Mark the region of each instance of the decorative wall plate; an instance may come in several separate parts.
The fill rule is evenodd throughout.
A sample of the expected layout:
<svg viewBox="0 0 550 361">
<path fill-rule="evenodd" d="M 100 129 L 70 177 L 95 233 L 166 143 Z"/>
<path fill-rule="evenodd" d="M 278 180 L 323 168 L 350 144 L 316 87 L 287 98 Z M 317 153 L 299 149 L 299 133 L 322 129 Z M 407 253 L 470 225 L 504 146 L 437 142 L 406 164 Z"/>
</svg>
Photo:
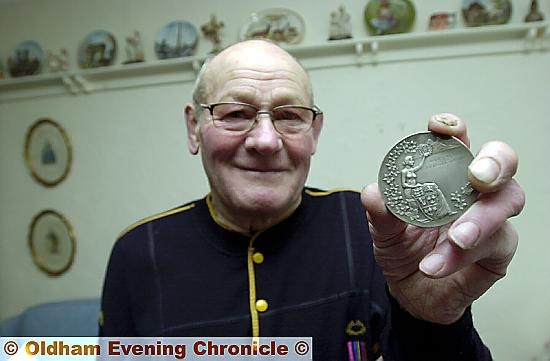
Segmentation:
<svg viewBox="0 0 550 361">
<path fill-rule="evenodd" d="M 9 72 L 12 77 L 17 77 L 37 74 L 41 70 L 44 60 L 44 52 L 38 43 L 34 41 L 24 41 L 17 46 L 13 51 L 11 55 L 8 59 L 8 66 Z"/>
<path fill-rule="evenodd" d="M 74 259 L 76 248 L 76 241 L 73 229 L 65 217 L 55 210 L 47 209 L 34 216 L 29 229 L 28 243 L 33 261 L 41 270 L 52 276 L 59 276 L 68 270 L 71 266 Z"/>
<path fill-rule="evenodd" d="M 106 31 L 99 30 L 88 34 L 80 44 L 78 52 L 78 63 L 80 68 L 84 69 L 89 68 L 93 68 L 111 65 L 113 64 L 117 53 L 117 46 L 116 41 L 113 35 Z"/>
<path fill-rule="evenodd" d="M 411 1 L 407 0 L 370 0 L 365 7 L 364 18 L 369 34 L 374 35 L 381 35 L 403 33 L 408 32 L 411 30 L 415 20 L 415 9 Z"/>
<path fill-rule="evenodd" d="M 43 185 L 50 187 L 54 186 L 61 182 L 68 174 L 71 166 L 72 158 L 72 150 L 70 142 L 64 129 L 57 123 L 51 119 L 43 118 L 35 122 L 29 129 L 26 135 L 24 153 L 27 166 L 33 178 Z"/>
<path fill-rule="evenodd" d="M 462 12 L 465 24 L 468 26 L 473 26 L 494 25 L 507 23 L 510 19 L 512 11 L 512 6 L 510 0 L 463 0 L 462 5 Z"/>
<path fill-rule="evenodd" d="M 198 33 L 196 27 L 188 21 L 174 21 L 171 22 L 161 29 L 155 42 L 155 52 L 158 58 L 161 59 L 175 58 L 189 56 L 193 54 L 198 41 Z"/>
<path fill-rule="evenodd" d="M 241 29 L 239 38 L 242 40 L 260 38 L 269 39 L 275 42 L 280 43 L 295 44 L 300 43 L 303 38 L 305 31 L 305 26 L 303 18 L 299 14 L 292 10 L 283 8 L 275 8 L 259 11 L 250 15 L 250 20 Z"/>
</svg>

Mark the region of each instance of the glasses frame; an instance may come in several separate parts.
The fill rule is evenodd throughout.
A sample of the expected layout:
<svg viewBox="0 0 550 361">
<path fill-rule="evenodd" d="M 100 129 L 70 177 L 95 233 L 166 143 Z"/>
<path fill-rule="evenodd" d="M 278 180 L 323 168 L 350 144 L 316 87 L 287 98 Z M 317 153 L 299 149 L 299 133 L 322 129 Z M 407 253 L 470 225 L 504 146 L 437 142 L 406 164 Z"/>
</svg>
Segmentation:
<svg viewBox="0 0 550 361">
<path fill-rule="evenodd" d="M 216 128 L 221 128 L 215 125 L 213 110 L 218 105 L 239 105 L 246 106 L 250 107 L 256 111 L 256 115 L 253 122 L 251 122 L 250 127 L 241 131 L 230 131 L 236 133 L 242 132 L 244 133 L 250 131 L 254 126 L 258 120 L 258 116 L 262 114 L 267 114 L 270 118 L 274 127 L 277 132 L 283 135 L 290 135 L 285 133 L 281 133 L 277 128 L 273 119 L 273 112 L 279 109 L 290 108 L 299 108 L 311 111 L 313 114 L 313 118 L 308 128 L 305 128 L 294 134 L 302 134 L 310 130 L 317 116 L 322 115 L 323 113 L 320 108 L 315 105 L 311 107 L 306 106 L 302 105 L 285 105 L 277 106 L 270 110 L 260 110 L 255 106 L 251 104 L 242 102 L 219 102 L 215 103 L 201 103 L 200 105 L 203 109 L 207 109 L 209 112 L 213 123 Z"/>
</svg>

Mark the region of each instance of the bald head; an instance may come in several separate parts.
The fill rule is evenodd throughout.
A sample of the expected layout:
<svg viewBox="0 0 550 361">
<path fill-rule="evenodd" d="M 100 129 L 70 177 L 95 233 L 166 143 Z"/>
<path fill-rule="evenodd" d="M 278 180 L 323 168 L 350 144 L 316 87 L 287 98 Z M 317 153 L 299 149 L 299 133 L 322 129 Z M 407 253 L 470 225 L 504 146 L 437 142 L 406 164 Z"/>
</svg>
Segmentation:
<svg viewBox="0 0 550 361">
<path fill-rule="evenodd" d="M 221 88 L 222 84 L 235 73 L 239 71 L 259 74 L 261 72 L 266 79 L 275 74 L 286 73 L 305 88 L 306 105 L 313 105 L 313 96 L 310 79 L 306 71 L 296 58 L 277 45 L 269 41 L 256 39 L 240 42 L 229 46 L 212 58 L 205 61 L 197 78 L 193 95 L 193 99 L 196 108 L 202 103 L 209 103 L 217 88 Z"/>
</svg>

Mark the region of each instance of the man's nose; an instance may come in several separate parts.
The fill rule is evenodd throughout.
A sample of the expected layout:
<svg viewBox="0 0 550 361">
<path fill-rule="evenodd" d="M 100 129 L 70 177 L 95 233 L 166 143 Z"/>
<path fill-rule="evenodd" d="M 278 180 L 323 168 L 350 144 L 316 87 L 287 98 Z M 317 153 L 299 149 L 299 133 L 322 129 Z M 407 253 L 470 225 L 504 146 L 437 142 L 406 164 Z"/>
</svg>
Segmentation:
<svg viewBox="0 0 550 361">
<path fill-rule="evenodd" d="M 266 155 L 274 153 L 278 151 L 282 148 L 282 142 L 281 135 L 278 133 L 273 124 L 269 113 L 259 113 L 253 128 L 247 135 L 245 142 L 247 149 L 255 150 L 260 153 Z"/>
</svg>

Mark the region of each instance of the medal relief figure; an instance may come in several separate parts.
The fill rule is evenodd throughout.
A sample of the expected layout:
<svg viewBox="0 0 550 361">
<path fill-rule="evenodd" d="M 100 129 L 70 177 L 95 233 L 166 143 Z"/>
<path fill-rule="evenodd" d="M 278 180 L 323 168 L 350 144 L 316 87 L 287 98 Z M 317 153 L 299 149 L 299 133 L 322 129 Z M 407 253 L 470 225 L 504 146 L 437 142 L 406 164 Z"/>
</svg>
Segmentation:
<svg viewBox="0 0 550 361">
<path fill-rule="evenodd" d="M 403 167 L 401 171 L 401 184 L 403 188 L 403 193 L 410 208 L 414 210 L 418 211 L 426 217 L 426 221 L 442 218 L 453 213 L 443 193 L 435 182 L 431 182 L 417 183 L 417 172 L 423 165 L 426 157 L 431 154 L 431 149 L 427 152 L 417 152 L 420 156 L 420 160 L 417 165 L 413 155 L 406 155 L 403 162 Z"/>
</svg>

